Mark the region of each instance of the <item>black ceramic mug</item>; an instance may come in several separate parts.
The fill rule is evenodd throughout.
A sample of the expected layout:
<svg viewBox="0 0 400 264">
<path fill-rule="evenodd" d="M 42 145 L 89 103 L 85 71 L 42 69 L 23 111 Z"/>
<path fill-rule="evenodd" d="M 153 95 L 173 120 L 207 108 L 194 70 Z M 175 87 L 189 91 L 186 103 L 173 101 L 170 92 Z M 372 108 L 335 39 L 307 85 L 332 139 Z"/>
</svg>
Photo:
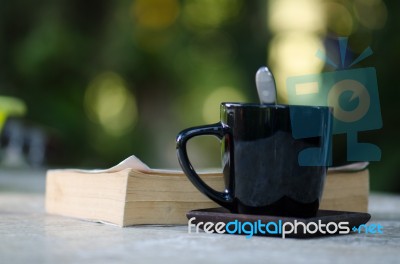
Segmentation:
<svg viewBox="0 0 400 264">
<path fill-rule="evenodd" d="M 181 167 L 191 182 L 204 194 L 217 203 L 235 213 L 306 217 L 316 216 L 322 194 L 328 164 L 332 131 L 332 109 L 328 107 L 304 106 L 270 105 L 231 103 L 221 103 L 221 121 L 215 124 L 189 128 L 181 132 L 177 137 L 177 154 Z M 189 139 L 202 135 L 213 135 L 219 138 L 222 144 L 222 163 L 225 182 L 225 190 L 221 192 L 214 190 L 202 181 L 189 161 L 186 146 Z"/>
</svg>

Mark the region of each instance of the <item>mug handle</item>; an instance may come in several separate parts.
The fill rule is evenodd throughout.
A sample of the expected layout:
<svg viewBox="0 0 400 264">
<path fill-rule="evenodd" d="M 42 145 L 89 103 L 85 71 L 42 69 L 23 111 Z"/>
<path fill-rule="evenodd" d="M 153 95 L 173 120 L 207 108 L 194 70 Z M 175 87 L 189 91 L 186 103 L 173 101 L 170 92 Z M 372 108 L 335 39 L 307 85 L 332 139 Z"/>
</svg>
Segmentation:
<svg viewBox="0 0 400 264">
<path fill-rule="evenodd" d="M 194 186 L 201 192 L 209 198 L 218 204 L 230 210 L 234 209 L 233 208 L 233 203 L 232 190 L 229 190 L 228 186 L 224 192 L 217 191 L 207 185 L 199 176 L 194 169 L 188 157 L 186 145 L 187 145 L 188 140 L 194 137 L 204 135 L 212 135 L 218 137 L 221 141 L 223 137 L 228 132 L 224 128 L 220 122 L 215 124 L 195 127 L 189 128 L 184 130 L 179 133 L 176 140 L 177 146 L 177 154 L 180 165 L 187 176 Z"/>
</svg>

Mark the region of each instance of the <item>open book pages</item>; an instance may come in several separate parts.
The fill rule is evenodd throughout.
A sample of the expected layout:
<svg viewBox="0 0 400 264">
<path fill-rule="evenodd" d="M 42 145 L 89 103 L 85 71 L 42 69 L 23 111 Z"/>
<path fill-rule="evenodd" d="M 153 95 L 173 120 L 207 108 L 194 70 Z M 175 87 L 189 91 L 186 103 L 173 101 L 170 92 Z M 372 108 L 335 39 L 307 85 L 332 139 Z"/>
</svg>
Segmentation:
<svg viewBox="0 0 400 264">
<path fill-rule="evenodd" d="M 152 173 L 165 174 L 172 173 L 176 174 L 177 173 L 184 173 L 180 170 L 176 169 L 175 170 L 171 169 L 152 169 L 135 156 L 132 155 L 122 161 L 118 164 L 108 169 L 94 169 L 90 170 L 74 169 L 61 169 L 66 170 L 74 171 L 82 173 L 109 173 L 121 171 L 127 169 L 131 169 L 143 172 Z M 367 168 L 369 164 L 368 162 L 357 162 L 341 166 L 335 167 L 330 167 L 327 171 L 342 172 L 350 172 L 361 171 Z M 209 169 L 207 170 L 203 170 L 199 171 L 200 174 L 204 174 L 213 173 L 211 174 L 220 173 L 217 169 Z"/>
</svg>

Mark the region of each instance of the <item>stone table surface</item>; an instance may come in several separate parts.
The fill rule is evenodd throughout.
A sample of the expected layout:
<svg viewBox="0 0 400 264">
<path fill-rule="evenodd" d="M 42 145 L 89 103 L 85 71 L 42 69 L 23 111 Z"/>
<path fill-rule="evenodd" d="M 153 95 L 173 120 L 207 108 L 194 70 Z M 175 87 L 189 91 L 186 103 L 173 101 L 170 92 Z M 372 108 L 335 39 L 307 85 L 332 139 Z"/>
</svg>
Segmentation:
<svg viewBox="0 0 400 264">
<path fill-rule="evenodd" d="M 383 226 L 383 234 L 356 234 L 306 239 L 288 239 L 265 237 L 253 237 L 247 240 L 244 236 L 198 233 L 187 234 L 187 226 L 139 226 L 124 228 L 70 218 L 46 214 L 44 208 L 44 171 L 20 171 L 2 169 L 0 173 L 0 263 L 186 263 L 337 263 L 400 263 L 400 196 L 385 194 L 372 194 L 370 198 L 370 211 L 372 218 L 369 224 L 375 223 Z"/>
</svg>

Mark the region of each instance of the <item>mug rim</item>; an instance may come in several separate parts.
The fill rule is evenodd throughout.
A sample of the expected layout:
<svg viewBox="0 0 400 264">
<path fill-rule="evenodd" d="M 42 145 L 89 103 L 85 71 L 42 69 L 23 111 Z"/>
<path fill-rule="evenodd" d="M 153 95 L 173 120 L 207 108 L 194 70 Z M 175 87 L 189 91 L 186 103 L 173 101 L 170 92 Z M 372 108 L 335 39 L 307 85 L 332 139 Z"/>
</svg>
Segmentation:
<svg viewBox="0 0 400 264">
<path fill-rule="evenodd" d="M 304 105 L 298 105 L 278 104 L 268 104 L 250 103 L 230 102 L 222 102 L 221 105 L 227 108 L 257 108 L 261 109 L 266 108 L 274 108 L 279 109 L 279 108 L 283 109 L 292 107 L 299 108 L 307 108 L 324 109 L 328 109 L 333 110 L 333 107 L 328 106 L 324 106 Z"/>
</svg>

